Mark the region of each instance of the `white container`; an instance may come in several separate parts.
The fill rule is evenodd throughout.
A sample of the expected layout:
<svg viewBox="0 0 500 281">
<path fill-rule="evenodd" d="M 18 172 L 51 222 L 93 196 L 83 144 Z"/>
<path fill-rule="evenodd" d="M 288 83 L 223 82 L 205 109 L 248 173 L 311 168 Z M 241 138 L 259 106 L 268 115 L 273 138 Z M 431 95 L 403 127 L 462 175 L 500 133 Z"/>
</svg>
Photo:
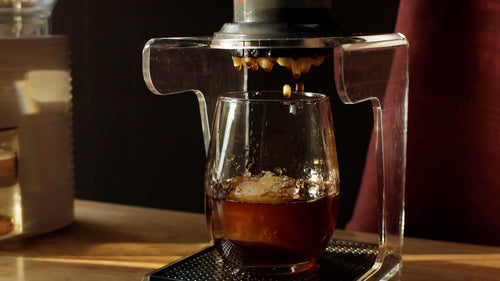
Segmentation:
<svg viewBox="0 0 500 281">
<path fill-rule="evenodd" d="M 38 234 L 58 229 L 71 223 L 74 217 L 74 184 L 71 95 L 71 82 L 68 41 L 65 36 L 48 36 L 48 19 L 55 1 L 42 0 L 38 1 L 0 1 L 0 95 L 0 131 L 13 130 L 16 134 L 16 169 L 17 183 L 10 193 L 0 194 L 5 202 L 11 201 L 6 206 L 16 205 L 12 231 L 0 235 L 0 240 L 14 237 Z M 17 8 L 14 2 L 22 3 Z M 10 9 L 6 3 L 14 5 Z"/>
</svg>

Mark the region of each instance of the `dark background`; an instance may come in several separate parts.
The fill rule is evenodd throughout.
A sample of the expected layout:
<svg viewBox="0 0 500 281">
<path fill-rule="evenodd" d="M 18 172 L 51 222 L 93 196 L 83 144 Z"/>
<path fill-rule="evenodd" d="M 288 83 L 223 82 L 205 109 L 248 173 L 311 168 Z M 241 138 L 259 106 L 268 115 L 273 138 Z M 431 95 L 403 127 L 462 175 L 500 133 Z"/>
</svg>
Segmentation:
<svg viewBox="0 0 500 281">
<path fill-rule="evenodd" d="M 189 36 L 207 36 L 220 29 L 223 23 L 232 22 L 232 1 L 224 1 L 112 0 L 101 1 L 89 0 L 59 0 L 53 14 L 53 33 L 67 35 L 70 40 L 72 68 L 76 194 L 77 198 L 203 213 L 203 178 L 205 158 L 198 111 L 195 98 L 188 95 L 177 95 L 166 97 L 155 96 L 147 90 L 142 78 L 141 61 L 141 50 L 148 39 L 158 37 Z M 341 229 L 350 218 L 363 168 L 362 161 L 370 133 L 371 113 L 369 104 L 363 104 L 355 107 L 361 132 L 353 135 L 349 127 L 335 124 L 338 147 L 347 147 L 344 152 L 339 151 L 339 159 L 341 167 L 342 203 L 338 225 Z M 334 0 L 334 17 L 343 24 L 346 29 L 355 33 L 393 33 L 398 8 L 399 0 L 376 1 L 370 0 Z"/>
</svg>

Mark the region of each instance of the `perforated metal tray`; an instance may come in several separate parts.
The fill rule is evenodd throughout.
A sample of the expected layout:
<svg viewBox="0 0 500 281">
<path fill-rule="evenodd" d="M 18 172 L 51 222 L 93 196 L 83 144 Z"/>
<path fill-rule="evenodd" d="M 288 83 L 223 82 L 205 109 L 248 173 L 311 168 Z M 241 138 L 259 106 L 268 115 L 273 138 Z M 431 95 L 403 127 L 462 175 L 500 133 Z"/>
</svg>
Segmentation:
<svg viewBox="0 0 500 281">
<path fill-rule="evenodd" d="M 214 246 L 205 249 L 193 255 L 148 274 L 144 276 L 143 281 L 273 281 L 277 280 L 282 281 L 351 281 L 356 280 L 371 268 L 375 262 L 378 251 L 378 245 L 333 239 L 323 255 L 319 261 L 319 268 L 306 274 L 281 277 L 266 277 L 250 275 L 240 271 L 234 271 L 224 260 Z"/>
</svg>

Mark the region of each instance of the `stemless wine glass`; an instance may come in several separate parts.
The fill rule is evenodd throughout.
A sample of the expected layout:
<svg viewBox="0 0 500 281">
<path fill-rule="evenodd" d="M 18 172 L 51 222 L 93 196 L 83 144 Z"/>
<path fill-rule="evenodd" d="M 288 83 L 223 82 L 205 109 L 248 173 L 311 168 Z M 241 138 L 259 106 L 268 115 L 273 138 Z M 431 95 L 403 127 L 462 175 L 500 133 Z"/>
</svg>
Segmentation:
<svg viewBox="0 0 500 281">
<path fill-rule="evenodd" d="M 325 95 L 313 93 L 292 93 L 291 97 L 285 97 L 283 93 L 259 91 L 228 93 L 218 97 L 211 142 L 208 155 L 205 185 L 207 220 L 213 241 L 227 262 L 236 269 L 262 274 L 282 274 L 302 272 L 316 267 L 316 263 L 328 245 L 336 224 L 339 200 L 339 175 L 334 133 L 329 101 Z"/>
</svg>

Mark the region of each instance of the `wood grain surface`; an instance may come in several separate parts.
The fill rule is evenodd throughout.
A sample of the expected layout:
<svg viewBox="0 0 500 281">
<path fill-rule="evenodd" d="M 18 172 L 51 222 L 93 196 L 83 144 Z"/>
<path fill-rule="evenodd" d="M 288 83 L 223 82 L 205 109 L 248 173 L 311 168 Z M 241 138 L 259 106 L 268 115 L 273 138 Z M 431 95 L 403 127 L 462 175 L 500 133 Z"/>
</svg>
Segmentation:
<svg viewBox="0 0 500 281">
<path fill-rule="evenodd" d="M 77 200 L 75 208 L 76 220 L 71 226 L 55 232 L 38 236 L 0 242 L 0 277 L 1 281 L 92 280 L 141 280 L 143 275 L 165 265 L 210 245 L 204 215 L 182 212 Z M 411 238 L 405 238 L 403 274 L 403 280 L 500 280 L 500 247 L 495 247 L 444 242 Z M 371 240 L 377 238 L 372 234 L 337 230 L 335 236 L 340 239 Z"/>
</svg>

